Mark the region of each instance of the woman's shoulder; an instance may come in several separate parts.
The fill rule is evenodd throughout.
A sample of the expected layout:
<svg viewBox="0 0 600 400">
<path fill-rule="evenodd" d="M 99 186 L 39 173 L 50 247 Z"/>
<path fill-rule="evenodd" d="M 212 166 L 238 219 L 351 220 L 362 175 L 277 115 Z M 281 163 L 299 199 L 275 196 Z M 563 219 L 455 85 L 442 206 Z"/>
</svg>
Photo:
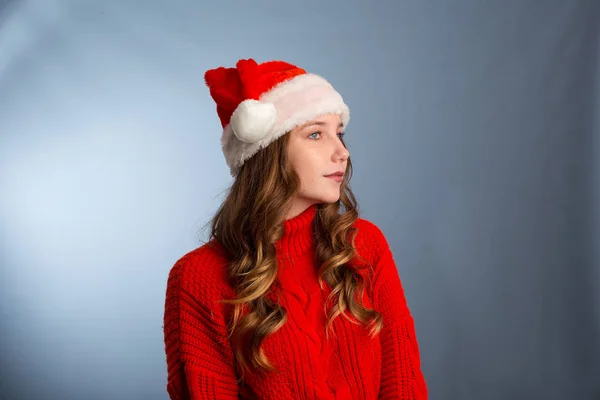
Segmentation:
<svg viewBox="0 0 600 400">
<path fill-rule="evenodd" d="M 381 246 L 387 244 L 387 240 L 383 231 L 377 224 L 370 220 L 361 217 L 355 221 L 354 225 L 357 230 L 357 234 L 355 240 L 356 244 L 364 247 L 377 248 Z"/>
<path fill-rule="evenodd" d="M 212 297 L 219 297 L 229 293 L 231 289 L 228 283 L 227 269 L 228 261 L 224 250 L 220 244 L 213 239 L 179 257 L 172 266 L 169 272 L 169 285 L 175 285 L 195 296 Z"/>
<path fill-rule="evenodd" d="M 357 233 L 355 239 L 355 247 L 361 256 L 371 262 L 376 262 L 381 253 L 381 250 L 386 248 L 388 245 L 385 235 L 380 227 L 372 221 L 361 217 L 355 221 L 354 225 L 357 230 Z"/>
</svg>

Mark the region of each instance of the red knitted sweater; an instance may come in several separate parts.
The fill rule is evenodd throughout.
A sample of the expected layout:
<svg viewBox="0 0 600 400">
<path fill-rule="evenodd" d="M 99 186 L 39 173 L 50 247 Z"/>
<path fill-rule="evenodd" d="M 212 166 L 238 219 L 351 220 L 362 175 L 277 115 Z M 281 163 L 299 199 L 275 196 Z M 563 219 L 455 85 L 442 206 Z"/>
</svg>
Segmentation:
<svg viewBox="0 0 600 400">
<path fill-rule="evenodd" d="M 172 268 L 168 277 L 164 317 L 164 338 L 168 372 L 166 388 L 171 399 L 286 399 L 427 399 L 427 388 L 420 366 L 420 358 L 413 322 L 390 248 L 381 230 L 369 220 L 359 219 L 355 224 L 358 232 L 355 243 L 358 253 L 374 268 L 365 270 L 372 282 L 363 298 L 364 305 L 377 310 L 383 314 L 383 329 L 377 337 L 370 338 L 363 324 L 355 324 L 340 315 L 333 321 L 335 334 L 325 338 L 326 317 L 323 309 L 326 296 L 330 291 L 329 285 L 322 291 L 318 284 L 311 224 L 318 206 L 313 205 L 297 216 L 284 222 L 284 236 L 276 244 L 281 291 L 275 290 L 268 297 L 280 301 L 287 311 L 287 321 L 283 327 L 263 341 L 263 352 L 279 371 L 272 373 L 247 373 L 242 384 L 238 382 L 233 351 L 227 337 L 227 326 L 232 306 L 216 303 L 218 299 L 233 298 L 235 294 L 226 277 L 227 258 L 222 247 L 213 240 L 181 257 Z"/>
</svg>

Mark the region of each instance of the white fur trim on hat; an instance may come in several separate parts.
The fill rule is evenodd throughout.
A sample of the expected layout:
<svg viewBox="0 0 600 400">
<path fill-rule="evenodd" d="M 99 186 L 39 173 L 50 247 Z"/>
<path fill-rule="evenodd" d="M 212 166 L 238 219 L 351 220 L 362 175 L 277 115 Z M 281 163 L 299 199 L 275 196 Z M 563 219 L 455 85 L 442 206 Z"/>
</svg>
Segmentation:
<svg viewBox="0 0 600 400">
<path fill-rule="evenodd" d="M 236 176 L 243 163 L 261 149 L 265 147 L 295 127 L 325 114 L 339 114 L 343 124 L 347 126 L 350 118 L 348 106 L 344 102 L 340 94 L 323 78 L 314 74 L 302 74 L 279 84 L 267 92 L 260 96 L 259 100 L 245 100 L 235 109 L 229 124 L 225 126 L 221 139 L 222 149 L 232 176 Z"/>
</svg>

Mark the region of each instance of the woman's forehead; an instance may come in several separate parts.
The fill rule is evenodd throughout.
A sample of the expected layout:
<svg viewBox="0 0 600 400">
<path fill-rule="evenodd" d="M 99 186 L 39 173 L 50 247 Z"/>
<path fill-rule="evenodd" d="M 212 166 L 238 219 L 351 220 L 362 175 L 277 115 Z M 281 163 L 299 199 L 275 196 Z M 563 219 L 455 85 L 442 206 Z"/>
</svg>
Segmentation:
<svg viewBox="0 0 600 400">
<path fill-rule="evenodd" d="M 336 114 L 327 114 L 318 117 L 303 124 L 298 127 L 298 128 L 302 129 L 306 127 L 313 126 L 329 126 L 329 125 L 337 127 L 343 127 L 343 123 L 341 121 L 341 117 Z"/>
</svg>

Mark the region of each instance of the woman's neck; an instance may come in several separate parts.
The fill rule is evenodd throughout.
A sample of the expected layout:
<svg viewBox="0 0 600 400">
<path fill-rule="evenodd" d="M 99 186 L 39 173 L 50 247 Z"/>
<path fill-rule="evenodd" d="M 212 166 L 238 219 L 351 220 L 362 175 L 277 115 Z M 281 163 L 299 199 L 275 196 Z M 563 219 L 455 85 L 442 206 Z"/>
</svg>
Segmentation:
<svg viewBox="0 0 600 400">
<path fill-rule="evenodd" d="M 314 235 L 312 227 L 315 216 L 318 208 L 318 204 L 313 204 L 298 212 L 294 217 L 283 220 L 283 228 L 284 232 L 282 237 L 275 244 L 277 250 L 278 256 L 288 257 L 304 253 L 313 245 Z"/>
</svg>

